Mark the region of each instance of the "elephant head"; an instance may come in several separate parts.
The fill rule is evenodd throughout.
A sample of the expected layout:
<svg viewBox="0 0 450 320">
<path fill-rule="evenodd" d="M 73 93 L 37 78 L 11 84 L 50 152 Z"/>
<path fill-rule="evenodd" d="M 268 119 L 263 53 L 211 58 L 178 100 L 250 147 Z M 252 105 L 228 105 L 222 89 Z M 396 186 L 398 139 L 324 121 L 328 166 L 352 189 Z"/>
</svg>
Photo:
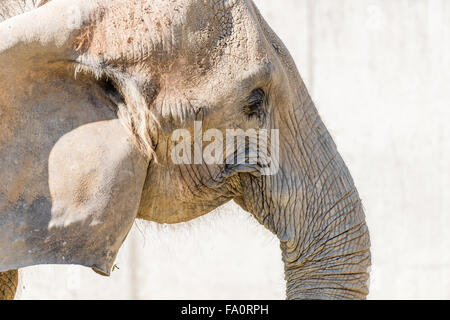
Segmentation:
<svg viewBox="0 0 450 320">
<path fill-rule="evenodd" d="M 128 0 L 121 1 L 53 0 L 39 8 L 0 23 L 0 107 L 2 135 L 0 139 L 1 170 L 0 207 L 0 271 L 41 263 L 80 264 L 107 275 L 135 217 L 161 223 L 180 223 L 204 215 L 232 199 L 279 238 L 283 257 L 288 299 L 365 298 L 368 292 L 370 257 L 370 240 L 360 199 L 349 172 L 319 115 L 288 51 L 266 23 L 251 0 L 178 0 L 174 1 Z"/>
</svg>

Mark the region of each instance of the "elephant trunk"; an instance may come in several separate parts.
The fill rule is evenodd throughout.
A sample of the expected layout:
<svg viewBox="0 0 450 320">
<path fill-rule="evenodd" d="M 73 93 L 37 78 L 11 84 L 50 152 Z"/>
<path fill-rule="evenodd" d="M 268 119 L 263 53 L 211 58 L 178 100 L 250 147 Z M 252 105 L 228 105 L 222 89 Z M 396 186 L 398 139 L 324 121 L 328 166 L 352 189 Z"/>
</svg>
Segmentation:
<svg viewBox="0 0 450 320">
<path fill-rule="evenodd" d="M 328 131 L 321 120 L 312 101 L 307 107 L 301 120 L 294 123 L 301 128 L 300 132 L 309 133 L 296 138 L 298 142 L 297 147 L 300 155 L 292 167 L 297 168 L 295 183 L 295 204 L 286 203 L 283 210 L 286 218 L 275 226 L 281 242 L 287 287 L 287 299 L 364 299 L 368 293 L 368 287 L 370 260 L 370 239 L 360 198 L 348 169 L 340 155 Z"/>
<path fill-rule="evenodd" d="M 311 100 L 279 120 L 286 126 L 280 128 L 280 168 L 278 174 L 258 180 L 248 176 L 241 176 L 245 196 L 235 201 L 251 212 L 258 221 L 279 237 L 285 267 L 285 278 L 287 282 L 287 299 L 364 299 L 368 293 L 368 287 L 370 259 L 370 239 L 360 198 L 350 174 L 331 137 L 320 118 Z"/>
</svg>

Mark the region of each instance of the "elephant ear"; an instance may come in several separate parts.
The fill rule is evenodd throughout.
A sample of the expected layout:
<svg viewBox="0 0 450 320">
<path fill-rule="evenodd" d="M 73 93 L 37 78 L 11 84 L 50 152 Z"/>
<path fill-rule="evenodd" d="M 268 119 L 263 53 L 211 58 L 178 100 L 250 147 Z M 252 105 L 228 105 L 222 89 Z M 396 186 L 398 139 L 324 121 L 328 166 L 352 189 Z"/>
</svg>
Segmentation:
<svg viewBox="0 0 450 320">
<path fill-rule="evenodd" d="M 79 0 L 73 1 L 55 0 L 38 9 L 4 21 L 0 26 L 0 130 L 0 272 L 38 264 L 77 264 L 87 266 L 104 275 L 108 275 L 118 251 L 129 231 L 136 216 L 149 161 L 137 150 L 129 133 L 121 124 L 117 118 L 114 105 L 99 82 L 86 76 L 75 79 L 73 69 L 67 61 L 71 61 L 77 56 L 72 44 L 80 26 L 85 25 L 97 11 L 96 2 Z"/>
</svg>

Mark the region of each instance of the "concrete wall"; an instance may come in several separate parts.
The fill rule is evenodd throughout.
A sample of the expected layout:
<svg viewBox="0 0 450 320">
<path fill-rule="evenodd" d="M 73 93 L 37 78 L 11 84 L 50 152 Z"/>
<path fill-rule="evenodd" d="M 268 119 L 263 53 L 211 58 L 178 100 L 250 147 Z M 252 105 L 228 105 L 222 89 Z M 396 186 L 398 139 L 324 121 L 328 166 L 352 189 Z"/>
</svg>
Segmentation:
<svg viewBox="0 0 450 320">
<path fill-rule="evenodd" d="M 332 134 L 354 177 L 366 210 L 372 239 L 373 262 L 370 299 L 450 298 L 450 235 L 446 232 L 450 222 L 450 0 L 255 0 L 263 14 L 290 50 L 325 122 Z M 103 299 L 107 298 L 128 299 L 202 298 L 219 299 L 284 299 L 283 267 L 277 240 L 246 213 L 230 204 L 216 212 L 186 225 L 167 227 L 144 223 L 136 225 L 117 258 L 118 268 L 109 279 L 103 278 L 84 268 L 67 266 L 43 266 L 27 268 L 22 273 L 21 291 L 19 295 L 22 299 Z"/>
</svg>

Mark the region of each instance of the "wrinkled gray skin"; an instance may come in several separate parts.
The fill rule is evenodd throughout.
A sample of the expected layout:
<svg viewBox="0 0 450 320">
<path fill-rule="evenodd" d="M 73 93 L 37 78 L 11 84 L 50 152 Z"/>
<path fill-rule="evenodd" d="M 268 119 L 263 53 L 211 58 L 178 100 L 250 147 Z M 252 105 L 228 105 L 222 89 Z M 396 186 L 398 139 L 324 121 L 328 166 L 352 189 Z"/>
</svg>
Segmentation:
<svg viewBox="0 0 450 320">
<path fill-rule="evenodd" d="M 132 0 L 116 1 L 55 0 L 25 14 L 19 13 L 32 9 L 36 2 L 12 11 L 12 5 L 22 1 L 0 1 L 0 15 L 5 21 L 0 24 L 0 111 L 1 115 L 0 158 L 0 271 L 14 270 L 25 266 L 45 263 L 78 264 L 90 267 L 102 274 L 108 274 L 115 257 L 135 218 L 164 223 L 180 223 L 203 215 L 233 199 L 280 239 L 283 256 L 288 299 L 364 299 L 368 293 L 368 269 L 370 265 L 370 240 L 360 199 L 349 172 L 319 116 L 287 50 L 266 23 L 250 0 L 178 0 L 172 1 Z M 193 131 L 193 120 L 203 121 L 203 129 L 278 129 L 280 138 L 279 172 L 272 176 L 260 176 L 258 165 L 238 166 L 216 165 L 175 165 L 170 158 L 172 130 L 182 128 Z M 14 288 L 14 272 L 0 274 L 0 288 Z M 253 105 L 255 88 L 266 95 L 260 104 Z"/>
</svg>

